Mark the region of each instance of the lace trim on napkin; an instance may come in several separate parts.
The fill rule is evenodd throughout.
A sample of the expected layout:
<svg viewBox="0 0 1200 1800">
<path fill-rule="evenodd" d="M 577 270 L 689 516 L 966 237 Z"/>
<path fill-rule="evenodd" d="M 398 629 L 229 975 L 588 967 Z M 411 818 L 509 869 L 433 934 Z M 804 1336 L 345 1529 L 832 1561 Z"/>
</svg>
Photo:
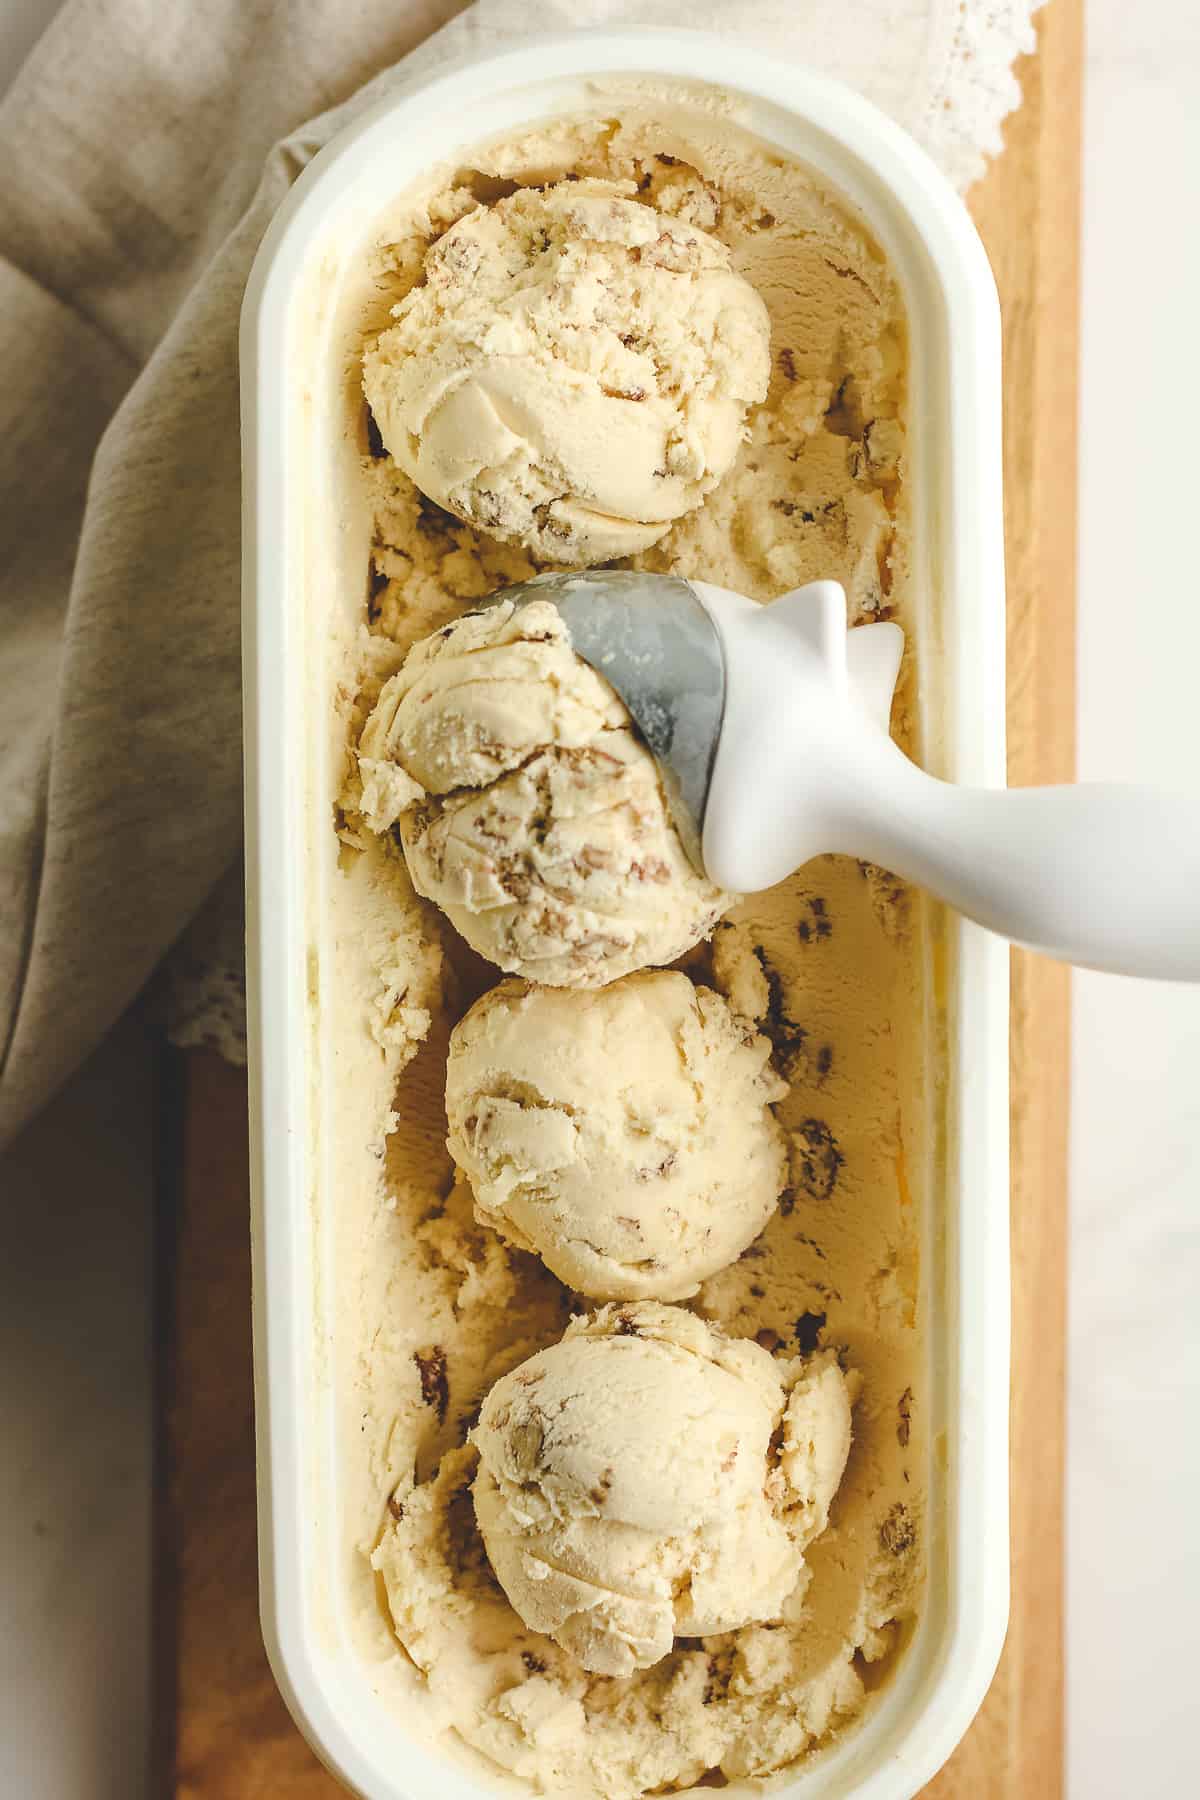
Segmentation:
<svg viewBox="0 0 1200 1800">
<path fill-rule="evenodd" d="M 912 121 L 912 130 L 960 193 L 981 176 L 988 160 L 1003 148 L 1002 128 L 1005 118 L 1021 104 L 1021 89 L 1013 66 L 1019 57 L 1033 52 L 1037 44 L 1033 16 L 1044 0 L 958 0 L 940 74 L 931 86 L 928 99 Z"/>
<path fill-rule="evenodd" d="M 168 1038 L 180 1048 L 210 1048 L 238 1067 L 247 1062 L 245 963 L 245 926 L 243 872 L 240 862 L 222 879 L 171 954 L 166 969 L 166 1013 Z"/>
</svg>

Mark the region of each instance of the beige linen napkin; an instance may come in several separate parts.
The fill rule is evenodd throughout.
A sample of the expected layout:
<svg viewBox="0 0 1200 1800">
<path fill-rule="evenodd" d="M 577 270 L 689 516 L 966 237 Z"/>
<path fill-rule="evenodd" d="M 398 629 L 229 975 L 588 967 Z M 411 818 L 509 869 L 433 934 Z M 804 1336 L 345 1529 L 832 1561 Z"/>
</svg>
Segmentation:
<svg viewBox="0 0 1200 1800">
<path fill-rule="evenodd" d="M 529 31 L 629 20 L 721 29 L 852 80 L 921 137 L 961 186 L 973 176 L 1017 95 L 1010 64 L 1029 39 L 1034 0 L 737 0 L 641 5 L 615 0 L 483 0 L 461 13 L 455 0 L 69 0 L 0 108 L 0 1023 L 0 1143 L 47 1098 L 123 1010 L 238 856 L 241 831 L 237 321 L 243 283 L 270 215 L 306 161 L 358 107 L 388 86 L 415 85 L 441 64 Z"/>
</svg>

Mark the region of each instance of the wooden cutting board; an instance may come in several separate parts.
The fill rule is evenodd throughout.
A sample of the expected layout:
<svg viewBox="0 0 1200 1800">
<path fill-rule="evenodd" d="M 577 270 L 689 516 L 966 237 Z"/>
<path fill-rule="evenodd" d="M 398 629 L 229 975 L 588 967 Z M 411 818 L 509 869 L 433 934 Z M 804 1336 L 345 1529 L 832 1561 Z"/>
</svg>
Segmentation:
<svg viewBox="0 0 1200 1800">
<path fill-rule="evenodd" d="M 268 1669 L 258 1627 L 250 1337 L 246 1094 L 244 1077 L 207 1052 L 173 1057 L 164 1077 L 159 1293 L 160 1445 L 156 1556 L 156 1793 L 187 1800 L 331 1800 L 341 1793 L 292 1726 Z M 1008 124 L 1005 152 L 972 195 L 971 206 L 997 271 L 1005 323 L 1008 594 L 1009 772 L 1014 785 L 1073 777 L 1076 377 L 1082 0 L 1052 0 L 1039 22 L 1039 49 L 1019 67 L 1025 106 Z M 1012 1212 L 1014 1263 L 1012 1439 L 1012 1617 L 1005 1655 L 982 1711 L 954 1758 L 926 1792 L 937 1800 L 1056 1800 L 1062 1791 L 1062 1533 L 1068 1028 L 1066 972 L 1019 953 L 1013 959 L 1012 1074 Z"/>
</svg>

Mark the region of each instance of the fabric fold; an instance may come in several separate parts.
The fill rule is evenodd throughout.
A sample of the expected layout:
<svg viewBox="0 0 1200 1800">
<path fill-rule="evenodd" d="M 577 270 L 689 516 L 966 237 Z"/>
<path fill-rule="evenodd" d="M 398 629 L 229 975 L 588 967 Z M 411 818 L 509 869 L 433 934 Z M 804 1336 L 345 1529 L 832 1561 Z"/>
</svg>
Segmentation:
<svg viewBox="0 0 1200 1800">
<path fill-rule="evenodd" d="M 208 0 L 68 0 L 0 107 L 0 358 L 0 1048 L 0 1142 L 13 1133 L 98 1042 L 215 889 L 228 907 L 241 833 L 240 532 L 237 334 L 241 293 L 262 233 L 296 173 L 365 104 L 423 81 L 451 61 L 500 48 L 529 31 L 639 22 L 713 29 L 826 70 L 857 86 L 920 136 L 961 187 L 977 170 L 1016 94 L 1011 63 L 1031 43 L 1032 0 L 1003 0 L 982 10 L 958 0 L 730 0 L 723 5 L 664 0 L 651 11 L 635 0 L 481 0 L 465 10 L 454 0 Z M 215 932 L 226 948 L 212 988 L 222 1019 L 231 1015 L 228 933 Z"/>
</svg>

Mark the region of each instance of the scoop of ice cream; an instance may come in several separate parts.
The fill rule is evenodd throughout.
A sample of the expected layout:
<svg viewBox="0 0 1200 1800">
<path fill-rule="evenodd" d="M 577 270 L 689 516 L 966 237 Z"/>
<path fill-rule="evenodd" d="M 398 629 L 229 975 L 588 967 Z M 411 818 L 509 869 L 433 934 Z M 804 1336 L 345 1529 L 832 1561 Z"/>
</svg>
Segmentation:
<svg viewBox="0 0 1200 1800">
<path fill-rule="evenodd" d="M 477 1217 L 519 1248 L 535 1251 L 562 1281 L 592 1298 L 677 1300 L 695 1293 L 701 1281 L 736 1259 L 767 1223 L 787 1177 L 784 1136 L 769 1106 L 788 1091 L 769 1063 L 771 1045 L 736 1016 L 722 997 L 674 971 L 636 973 L 591 993 L 568 992 L 508 980 L 480 998 L 451 1034 L 447 1079 L 448 1147 L 475 1192 Z"/>
<path fill-rule="evenodd" d="M 433 244 L 425 259 L 425 279 L 395 308 L 395 320 L 363 357 L 364 389 L 384 443 L 396 463 L 438 504 L 497 536 L 521 541 L 545 559 L 586 565 L 653 545 L 675 519 L 698 505 L 731 466 L 743 435 L 747 409 L 766 395 L 770 369 L 768 316 L 759 295 L 732 268 L 727 247 L 694 226 L 629 198 L 633 184 L 582 181 L 524 190 L 467 214 Z"/>
<path fill-rule="evenodd" d="M 645 1303 L 604 1309 L 572 1322 L 560 1343 L 532 1357 L 492 1386 L 472 1436 L 481 1456 L 473 1500 L 492 1569 L 527 1627 L 552 1637 L 591 1671 L 622 1677 L 667 1655 L 676 1635 L 699 1637 L 778 1617 L 804 1575 L 803 1549 L 824 1528 L 850 1447 L 850 1400 L 845 1379 L 833 1359 L 777 1361 L 752 1341 L 727 1339 L 716 1327 L 682 1309 Z"/>
<path fill-rule="evenodd" d="M 574 653 L 558 609 L 548 602 L 506 603 L 466 616 L 414 647 L 401 670 L 386 684 L 360 738 L 363 823 L 378 833 L 398 825 L 414 886 L 440 906 L 470 945 L 503 969 L 555 986 L 596 986 L 643 966 L 669 963 L 697 942 L 734 900 L 693 870 L 672 823 L 655 760 L 636 734 L 627 711 L 610 686 Z"/>
</svg>

